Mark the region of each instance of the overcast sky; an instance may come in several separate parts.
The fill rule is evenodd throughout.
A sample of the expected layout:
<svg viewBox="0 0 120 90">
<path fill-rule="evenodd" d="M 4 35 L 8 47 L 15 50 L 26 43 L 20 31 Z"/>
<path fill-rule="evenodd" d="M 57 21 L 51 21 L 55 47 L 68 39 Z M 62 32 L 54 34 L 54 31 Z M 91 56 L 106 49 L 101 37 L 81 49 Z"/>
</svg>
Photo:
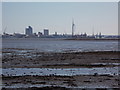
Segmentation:
<svg viewBox="0 0 120 90">
<path fill-rule="evenodd" d="M 82 32 L 83 33 L 85 32 L 89 34 L 92 34 L 94 28 L 94 32 L 96 33 L 101 32 L 102 34 L 113 35 L 118 34 L 118 3 L 116 2 L 55 2 L 57 3 L 53 2 L 3 2 L 2 7 L 2 12 L 3 18 L 2 16 L 3 22 L 2 20 L 3 27 L 3 31 L 4 31 L 6 27 L 6 33 L 15 33 L 13 32 L 23 33 L 25 32 L 25 28 L 30 25 L 31 26 L 33 27 L 33 31 L 37 33 L 38 31 L 43 32 L 44 27 L 49 29 L 51 34 L 55 33 L 53 32 L 58 32 L 59 34 L 68 33 L 66 34 L 71 34 L 72 20 L 73 17 L 76 28 L 75 26 L 75 33 L 77 34 Z"/>
</svg>

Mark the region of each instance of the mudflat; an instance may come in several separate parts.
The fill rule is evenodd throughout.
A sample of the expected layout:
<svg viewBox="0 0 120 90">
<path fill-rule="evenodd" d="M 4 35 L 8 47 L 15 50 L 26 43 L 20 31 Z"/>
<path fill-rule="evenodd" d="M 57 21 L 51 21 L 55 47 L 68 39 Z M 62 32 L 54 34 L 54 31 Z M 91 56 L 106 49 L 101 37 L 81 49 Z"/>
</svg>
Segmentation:
<svg viewBox="0 0 120 90">
<path fill-rule="evenodd" d="M 87 52 L 67 52 L 61 53 L 45 52 L 41 52 L 29 50 L 21 49 L 3 49 L 2 62 L 2 67 L 5 68 L 46 68 L 66 68 L 83 67 L 97 67 L 110 66 L 114 66 L 116 65 L 107 64 L 105 65 L 101 63 L 120 63 L 120 57 L 119 59 L 120 52 L 116 51 L 103 51 Z M 99 66 L 98 64 L 96 65 L 95 63 L 99 63 Z"/>
<path fill-rule="evenodd" d="M 30 49 L 26 49 L 8 48 L 7 49 L 3 49 L 2 54 L 3 52 L 2 59 L 2 68 L 6 69 L 9 68 L 23 68 L 24 71 L 24 68 L 68 68 L 96 68 L 109 67 L 111 68 L 120 66 L 120 57 L 119 59 L 120 52 L 116 51 L 104 51 L 84 52 L 63 52 L 59 53 L 53 52 L 41 52 Z M 36 89 L 51 89 L 56 90 L 72 88 L 118 88 L 115 90 L 119 89 L 119 84 L 120 80 L 119 79 L 119 75 L 104 75 L 106 74 L 100 75 L 96 73 L 93 75 L 74 75 L 70 76 L 52 75 L 47 75 L 49 76 L 43 75 L 44 76 L 36 75 L 32 75 L 14 76 L 10 76 L 2 75 L 3 83 L 3 89 L 17 88 L 26 89 Z"/>
<path fill-rule="evenodd" d="M 12 85 L 12 89 L 15 85 L 17 89 L 18 88 L 29 88 L 30 86 L 33 87 L 37 87 L 54 86 L 54 87 L 56 86 L 68 88 L 117 88 L 119 87 L 118 82 L 119 81 L 118 76 L 114 76 L 100 75 L 94 76 L 90 75 L 86 75 L 70 76 L 56 76 L 52 75 L 54 76 L 12 76 L 14 77 L 9 76 L 5 77 L 4 75 L 3 80 L 3 82 L 6 87 L 6 88 L 10 88 Z"/>
</svg>

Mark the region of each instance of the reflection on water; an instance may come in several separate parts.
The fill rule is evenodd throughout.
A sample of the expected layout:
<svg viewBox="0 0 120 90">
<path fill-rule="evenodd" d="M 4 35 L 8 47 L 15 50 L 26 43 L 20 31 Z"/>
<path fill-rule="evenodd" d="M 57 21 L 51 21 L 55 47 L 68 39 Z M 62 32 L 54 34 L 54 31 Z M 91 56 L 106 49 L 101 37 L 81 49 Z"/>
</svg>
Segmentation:
<svg viewBox="0 0 120 90">
<path fill-rule="evenodd" d="M 63 68 L 65 69 L 61 68 L 10 68 L 2 69 L 3 72 L 2 73 L 3 75 L 10 76 L 17 76 L 32 75 L 38 75 L 42 76 L 49 75 L 55 75 L 66 76 L 81 75 L 96 75 L 94 74 L 102 75 L 106 74 L 113 75 L 118 75 L 118 67 L 103 67 L 101 68 Z"/>
</svg>

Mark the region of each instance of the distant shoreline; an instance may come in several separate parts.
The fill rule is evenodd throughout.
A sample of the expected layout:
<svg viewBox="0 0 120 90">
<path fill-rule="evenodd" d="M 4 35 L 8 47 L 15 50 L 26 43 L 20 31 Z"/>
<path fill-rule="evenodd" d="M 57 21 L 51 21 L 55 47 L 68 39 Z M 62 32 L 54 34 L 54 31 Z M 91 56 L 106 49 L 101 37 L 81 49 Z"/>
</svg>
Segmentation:
<svg viewBox="0 0 120 90">
<path fill-rule="evenodd" d="M 86 41 L 117 41 L 118 40 L 119 42 L 120 38 L 104 38 L 98 39 L 100 38 L 96 39 L 98 38 L 2 38 L 2 40 L 5 39 L 14 39 L 12 40 L 17 39 L 24 39 L 29 40 L 29 39 L 42 40 L 73 40 Z"/>
<path fill-rule="evenodd" d="M 101 40 L 106 40 L 104 41 L 111 40 L 109 41 L 113 40 L 112 41 L 116 40 L 114 41 L 118 40 L 119 42 L 120 39 L 119 38 L 111 39 L 103 38 L 105 39 L 101 38 L 103 39 L 90 38 L 71 38 L 69 39 L 63 39 L 66 40 L 84 40 L 82 41 L 87 40 L 93 40 L 91 41 L 96 40 L 94 41 Z"/>
</svg>

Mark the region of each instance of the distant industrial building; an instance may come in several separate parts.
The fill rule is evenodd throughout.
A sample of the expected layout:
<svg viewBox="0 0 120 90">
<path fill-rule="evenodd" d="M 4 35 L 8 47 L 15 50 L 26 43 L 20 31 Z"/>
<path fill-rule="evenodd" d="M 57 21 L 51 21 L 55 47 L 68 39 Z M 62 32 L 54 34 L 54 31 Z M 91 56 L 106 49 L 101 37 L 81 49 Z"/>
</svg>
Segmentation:
<svg viewBox="0 0 120 90">
<path fill-rule="evenodd" d="M 33 34 L 33 30 L 31 26 L 28 26 L 25 30 L 25 34 L 28 35 L 32 35 Z"/>
<path fill-rule="evenodd" d="M 18 38 L 22 38 L 26 35 L 18 33 L 14 33 L 13 36 L 13 37 Z"/>
<path fill-rule="evenodd" d="M 44 36 L 48 36 L 49 34 L 49 30 L 48 29 L 44 29 Z"/>
</svg>

